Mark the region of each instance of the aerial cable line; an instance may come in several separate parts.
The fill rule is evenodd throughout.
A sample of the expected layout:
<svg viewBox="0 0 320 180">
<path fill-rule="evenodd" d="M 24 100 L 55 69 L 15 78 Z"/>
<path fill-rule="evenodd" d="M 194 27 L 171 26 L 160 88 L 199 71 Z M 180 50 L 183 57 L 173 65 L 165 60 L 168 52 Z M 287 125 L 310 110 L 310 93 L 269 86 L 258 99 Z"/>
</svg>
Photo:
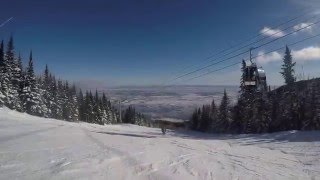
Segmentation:
<svg viewBox="0 0 320 180">
<path fill-rule="evenodd" d="M 235 48 L 236 47 L 252 41 L 253 40 L 259 37 L 265 35 L 262 33 L 266 33 L 274 29 L 276 29 L 286 24 L 290 23 L 307 15 L 311 13 L 309 11 L 286 21 L 275 26 L 271 27 L 271 28 L 264 31 L 260 32 L 257 34 L 251 37 L 246 40 L 242 41 L 241 42 L 231 46 L 231 47 L 224 49 L 213 54 L 203 59 L 202 61 L 206 61 L 216 56 L 226 52 Z M 183 72 L 184 70 L 189 69 L 195 66 L 196 65 L 191 65 L 184 68 L 180 71 L 178 72 Z M 311 19 L 315 17 L 316 15 L 311 18 Z M 291 27 L 293 27 L 292 25 Z M 209 62 L 211 62 L 210 60 Z"/>
<path fill-rule="evenodd" d="M 11 17 L 5 21 L 1 24 L 0 23 L 0 28 L 4 26 L 14 18 L 12 17 Z"/>
<path fill-rule="evenodd" d="M 195 73 L 213 66 L 222 62 L 226 61 L 244 54 L 249 52 L 249 50 L 245 50 L 247 51 L 242 52 L 227 58 L 205 66 L 192 71 L 179 76 L 172 80 L 173 81 L 189 75 Z M 274 42 L 278 40 L 286 37 L 300 31 L 308 28 L 319 23 L 320 23 L 320 20 L 319 20 L 315 22 L 303 27 L 290 32 L 280 37 L 274 39 L 270 41 L 255 47 L 252 49 L 257 49 L 261 47 L 265 46 Z"/>
<path fill-rule="evenodd" d="M 294 27 L 295 26 L 297 25 L 295 24 L 290 26 L 283 29 L 281 29 L 276 32 L 272 34 L 269 35 L 271 36 L 267 36 L 263 38 L 251 43 L 241 47 L 237 49 L 226 54 L 224 54 L 215 58 L 215 59 L 208 61 L 209 62 L 213 62 L 217 60 L 219 60 L 219 58 L 223 58 L 222 57 L 230 55 L 245 48 L 247 48 L 264 40 L 270 38 L 274 38 L 274 36 L 284 31 Z M 175 79 L 167 80 L 170 81 L 174 81 L 181 78 L 182 77 L 187 76 L 185 75 L 189 75 L 189 73 L 184 73 L 186 74 L 183 74 L 179 76 L 174 78 Z M 310 18 L 303 21 L 308 21 L 314 18 L 319 15 L 315 15 Z M 241 53 L 239 54 L 238 55 L 238 56 L 243 54 L 245 53 Z M 197 67 L 199 68 L 203 67 L 201 66 Z M 196 72 L 199 70 L 195 70 Z"/>
<path fill-rule="evenodd" d="M 259 40 L 246 45 L 239 48 L 234 51 L 228 53 L 216 58 L 216 59 L 211 60 L 210 62 L 214 62 L 215 61 L 219 59 L 217 58 L 222 58 L 223 56 L 227 56 L 233 54 L 233 53 L 243 49 L 246 48 L 250 47 L 250 46 L 260 42 L 260 41 L 264 40 L 268 38 L 271 38 L 276 35 L 283 31 L 287 30 L 297 25 L 293 25 L 278 31 L 274 33 L 269 36 L 263 38 Z M 182 77 L 186 76 L 195 72 L 198 72 L 199 70 L 195 70 L 190 73 L 186 73 L 175 78 L 172 81 L 179 79 Z M 230 57 L 233 58 L 239 56 L 248 52 L 249 51 L 244 51 L 246 52 L 239 53 L 235 56 Z M 283 37 L 285 37 L 289 34 L 286 34 L 284 35 L 272 40 L 277 40 Z M 312 19 L 318 15 L 316 15 L 311 18 L 308 20 Z M 200 68 L 200 70 L 204 69 L 206 68 Z M 293 34 L 294 33 L 290 33 L 289 35 Z M 310 27 L 310 24 L 307 26 Z M 209 67 L 211 66 L 210 64 Z M 204 67 L 206 67 L 205 65 Z M 304 27 L 303 28 L 304 30 Z"/>
<path fill-rule="evenodd" d="M 202 74 L 198 76 L 187 79 L 185 80 L 188 81 L 202 77 L 212 73 L 217 72 L 230 67 L 243 63 L 241 62 L 238 62 L 234 63 L 224 67 L 210 71 L 206 73 Z M 303 42 L 320 36 L 320 32 L 319 34 L 314 35 L 296 42 L 286 45 L 288 46 L 293 46 L 299 44 Z M 253 57 L 252 59 L 255 59 L 261 56 L 263 56 L 271 53 L 276 52 L 282 49 L 286 48 L 286 46 L 282 47 L 269 51 L 265 53 L 259 54 L 258 55 Z"/>
</svg>

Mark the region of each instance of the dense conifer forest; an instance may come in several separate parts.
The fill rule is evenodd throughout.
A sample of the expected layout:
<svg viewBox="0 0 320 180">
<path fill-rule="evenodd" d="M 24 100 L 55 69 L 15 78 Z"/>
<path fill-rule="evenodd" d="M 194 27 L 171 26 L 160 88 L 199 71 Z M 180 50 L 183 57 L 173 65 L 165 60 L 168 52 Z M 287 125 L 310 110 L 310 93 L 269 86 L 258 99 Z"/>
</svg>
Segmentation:
<svg viewBox="0 0 320 180">
<path fill-rule="evenodd" d="M 27 66 L 24 69 L 21 55 L 15 52 L 14 42 L 11 36 L 5 48 L 4 41 L 2 41 L 0 47 L 0 107 L 5 106 L 11 109 L 37 116 L 57 119 L 69 121 L 84 121 L 84 122 L 100 124 L 129 123 L 141 125 L 146 125 L 146 118 L 140 113 L 139 113 L 131 106 L 121 113 L 125 115 L 120 119 L 118 110 L 113 106 L 111 102 L 107 97 L 105 93 L 99 94 L 97 90 L 94 94 L 90 91 L 82 92 L 82 90 L 77 88 L 75 85 L 61 79 L 57 79 L 55 75 L 50 71 L 48 66 L 46 66 L 44 72 L 37 76 L 34 71 L 34 63 L 32 51 L 30 53 Z"/>
</svg>

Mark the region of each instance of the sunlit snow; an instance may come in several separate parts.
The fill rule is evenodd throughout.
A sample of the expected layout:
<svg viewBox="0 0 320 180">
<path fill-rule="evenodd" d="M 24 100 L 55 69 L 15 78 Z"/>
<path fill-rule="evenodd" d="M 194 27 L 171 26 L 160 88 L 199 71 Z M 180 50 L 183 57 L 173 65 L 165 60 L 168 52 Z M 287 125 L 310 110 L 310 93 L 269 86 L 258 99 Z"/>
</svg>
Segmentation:
<svg viewBox="0 0 320 180">
<path fill-rule="evenodd" d="M 73 123 L 51 119 L 40 118 L 12 111 L 6 108 L 0 109 L 0 179 L 140 179 L 254 179 L 320 179 L 320 131 L 308 132 L 300 132 L 294 131 L 257 135 L 214 135 L 183 131 L 169 131 L 167 135 L 162 136 L 161 129 L 141 127 L 133 125 L 114 125 L 102 126 L 84 123 Z"/>
</svg>

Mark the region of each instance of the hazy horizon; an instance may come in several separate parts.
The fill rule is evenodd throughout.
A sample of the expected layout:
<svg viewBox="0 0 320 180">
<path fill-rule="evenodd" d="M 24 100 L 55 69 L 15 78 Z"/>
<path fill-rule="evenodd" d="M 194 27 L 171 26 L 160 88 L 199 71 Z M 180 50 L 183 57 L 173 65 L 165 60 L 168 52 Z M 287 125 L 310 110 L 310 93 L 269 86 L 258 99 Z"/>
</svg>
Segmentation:
<svg viewBox="0 0 320 180">
<path fill-rule="evenodd" d="M 202 107 L 203 104 L 211 104 L 212 100 L 214 99 L 217 106 L 220 102 L 224 89 L 226 89 L 232 104 L 237 98 L 239 87 L 235 86 L 214 86 L 208 85 L 204 86 L 190 85 L 185 86 L 181 85 L 179 86 L 172 86 L 164 88 L 159 88 L 159 86 L 142 86 L 109 88 L 104 91 L 109 98 L 116 99 L 127 100 L 123 103 L 123 107 L 128 107 L 126 106 L 132 105 L 140 112 L 144 114 L 153 119 L 166 118 L 170 118 L 186 120 L 190 118 L 191 114 L 195 108 Z M 114 107 L 118 108 L 118 105 L 114 103 Z M 103 91 L 99 91 L 100 93 Z"/>
</svg>

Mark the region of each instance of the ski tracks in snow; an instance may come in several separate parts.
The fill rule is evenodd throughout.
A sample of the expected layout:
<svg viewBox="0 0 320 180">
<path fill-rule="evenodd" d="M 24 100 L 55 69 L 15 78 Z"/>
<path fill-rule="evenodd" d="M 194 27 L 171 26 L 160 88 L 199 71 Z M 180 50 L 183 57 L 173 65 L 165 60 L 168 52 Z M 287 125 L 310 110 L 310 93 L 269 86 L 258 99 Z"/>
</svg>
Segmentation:
<svg viewBox="0 0 320 180">
<path fill-rule="evenodd" d="M 0 179 L 126 179 L 140 180 L 151 179 L 163 180 L 172 179 L 203 179 L 207 180 L 218 179 L 319 179 L 320 173 L 319 149 L 320 145 L 319 140 L 309 141 L 295 141 L 295 138 L 300 137 L 303 133 L 282 132 L 274 134 L 261 135 L 215 136 L 207 135 L 191 132 L 187 132 L 181 136 L 176 132 L 171 131 L 165 136 L 161 135 L 160 129 L 149 128 L 130 125 L 115 125 L 101 126 L 84 123 L 72 123 L 35 117 L 10 111 L 10 113 L 3 113 L 0 119 Z M 290 137 L 293 141 L 277 140 L 282 134 Z M 304 132 L 308 135 L 320 137 L 319 132 Z"/>
<path fill-rule="evenodd" d="M 106 142 L 104 142 L 93 136 L 94 133 L 96 136 L 96 133 L 92 132 L 87 129 L 83 128 L 83 132 L 85 133 L 92 143 L 96 144 L 99 148 L 100 148 L 101 152 L 95 155 L 97 156 L 95 157 L 100 156 L 100 161 L 99 163 L 104 165 L 108 167 L 104 173 L 105 177 L 113 178 L 112 171 L 121 172 L 122 177 L 119 178 L 122 179 L 141 179 L 134 176 L 133 177 L 134 174 L 139 175 L 141 175 L 142 171 L 149 169 L 140 162 L 138 158 L 139 156 L 143 156 L 145 152 L 141 151 L 142 152 L 131 153 L 127 152 L 128 148 L 127 151 L 122 151 L 116 148 L 109 145 L 106 145 Z M 168 179 L 168 177 L 160 174 L 156 174 L 158 180 L 159 179 Z M 115 173 L 114 178 L 118 178 L 120 177 L 116 177 L 120 174 L 116 174 Z M 152 168 L 148 168 L 151 170 L 152 172 Z M 132 171 L 129 174 L 128 171 Z M 146 178 L 150 180 L 150 177 Z M 148 167 L 152 167 L 152 164 L 151 166 Z"/>
</svg>

